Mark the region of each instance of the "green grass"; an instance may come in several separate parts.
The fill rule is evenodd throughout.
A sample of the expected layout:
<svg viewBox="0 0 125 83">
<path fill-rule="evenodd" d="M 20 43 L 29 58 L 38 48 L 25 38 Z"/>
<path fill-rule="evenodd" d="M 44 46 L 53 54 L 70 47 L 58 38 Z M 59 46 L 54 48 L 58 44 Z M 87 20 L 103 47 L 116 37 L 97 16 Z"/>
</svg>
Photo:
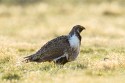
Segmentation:
<svg viewBox="0 0 125 83">
<path fill-rule="evenodd" d="M 17 1 L 17 2 L 13 3 L 8 0 L 1 0 L 0 11 L 0 83 L 35 83 L 33 82 L 40 83 L 97 83 L 124 83 L 125 81 L 124 76 L 125 78 L 125 18 L 125 5 L 124 0 L 101 0 L 103 1 L 97 0 L 62 0 L 64 1 L 57 0 L 53 1 L 49 0 L 42 0 L 39 2 L 29 2 L 33 0 L 27 0 L 25 5 Z M 76 60 L 68 63 L 62 67 L 48 62 L 42 63 L 36 64 L 38 63 L 21 63 L 22 58 L 35 52 L 43 45 L 48 41 L 58 36 L 67 34 L 75 24 L 79 24 L 84 26 L 87 29 L 81 33 L 82 37 L 81 48 L 80 54 Z M 109 58 L 105 60 L 105 58 Z"/>
</svg>

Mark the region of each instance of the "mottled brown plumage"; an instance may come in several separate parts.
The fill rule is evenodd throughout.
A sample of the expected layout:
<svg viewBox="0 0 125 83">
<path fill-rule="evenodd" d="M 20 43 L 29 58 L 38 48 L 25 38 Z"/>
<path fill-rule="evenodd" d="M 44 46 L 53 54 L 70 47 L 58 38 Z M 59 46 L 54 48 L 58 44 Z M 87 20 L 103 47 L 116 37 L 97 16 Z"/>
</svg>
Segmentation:
<svg viewBox="0 0 125 83">
<path fill-rule="evenodd" d="M 42 47 L 41 48 L 41 49 L 36 52 L 36 53 L 29 56 L 25 57 L 25 61 L 28 62 L 40 62 L 53 61 L 57 64 L 64 64 L 71 61 L 75 60 L 79 53 L 80 48 L 76 46 L 72 46 L 72 38 L 78 38 L 79 42 L 78 41 L 78 46 L 80 46 L 81 40 L 80 32 L 84 29 L 85 29 L 85 28 L 79 25 L 75 25 L 77 26 L 74 26 L 70 33 L 68 34 L 70 35 L 64 36 L 60 36 L 52 40 L 47 43 Z M 74 42 L 73 44 L 75 44 Z M 76 43 L 77 45 L 77 42 Z"/>
</svg>

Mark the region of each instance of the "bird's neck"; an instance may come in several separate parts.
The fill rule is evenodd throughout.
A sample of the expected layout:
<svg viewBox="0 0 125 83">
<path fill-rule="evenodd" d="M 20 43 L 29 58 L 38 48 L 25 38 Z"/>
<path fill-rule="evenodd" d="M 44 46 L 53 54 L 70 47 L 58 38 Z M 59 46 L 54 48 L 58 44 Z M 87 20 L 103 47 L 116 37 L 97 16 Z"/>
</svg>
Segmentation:
<svg viewBox="0 0 125 83">
<path fill-rule="evenodd" d="M 70 32 L 68 37 L 70 45 L 71 46 L 76 48 L 80 48 L 79 47 L 81 43 L 81 37 L 79 33 L 75 32 Z"/>
<path fill-rule="evenodd" d="M 75 35 L 79 40 L 81 43 L 81 37 L 80 33 L 79 33 L 76 31 L 72 30 L 69 34 L 68 37 L 70 38 L 74 36 Z"/>
</svg>

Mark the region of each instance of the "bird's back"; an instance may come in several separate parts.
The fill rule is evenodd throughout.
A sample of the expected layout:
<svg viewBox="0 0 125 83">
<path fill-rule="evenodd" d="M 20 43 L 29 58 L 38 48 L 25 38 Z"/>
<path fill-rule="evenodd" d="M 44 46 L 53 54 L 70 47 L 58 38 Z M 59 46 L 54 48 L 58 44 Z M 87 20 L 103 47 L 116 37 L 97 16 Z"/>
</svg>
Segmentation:
<svg viewBox="0 0 125 83">
<path fill-rule="evenodd" d="M 39 54 L 37 55 L 42 54 L 43 54 L 50 51 L 56 51 L 52 49 L 60 49 L 58 48 L 63 49 L 64 49 L 70 46 L 69 44 L 68 37 L 66 36 L 61 36 L 59 37 L 58 37 L 54 39 L 49 41 L 42 47 L 41 48 L 39 51 L 38 50 L 36 54 Z"/>
<path fill-rule="evenodd" d="M 61 56 L 65 53 L 63 52 L 70 48 L 70 45 L 68 40 L 68 36 L 60 36 L 50 41 L 48 41 L 44 46 L 43 44 L 43 48 L 42 46 L 40 50 L 39 50 L 34 54 L 27 57 L 26 58 L 30 61 L 42 62 L 47 61 L 52 61 L 52 60 Z"/>
</svg>

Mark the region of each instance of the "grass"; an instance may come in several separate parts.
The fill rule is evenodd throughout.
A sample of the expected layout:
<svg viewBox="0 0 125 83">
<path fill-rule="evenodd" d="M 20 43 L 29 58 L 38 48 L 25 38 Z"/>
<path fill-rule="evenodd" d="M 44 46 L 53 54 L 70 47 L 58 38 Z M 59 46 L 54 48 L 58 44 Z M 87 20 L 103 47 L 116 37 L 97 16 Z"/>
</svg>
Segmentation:
<svg viewBox="0 0 125 83">
<path fill-rule="evenodd" d="M 124 76 L 125 78 L 125 22 L 125 5 L 124 1 L 120 0 L 109 0 L 111 1 L 103 0 L 101 1 L 97 0 L 91 1 L 93 0 L 79 0 L 77 3 L 77 0 L 62 0 L 64 1 L 56 0 L 53 2 L 48 0 L 35 3 L 32 5 L 31 3 L 29 4 L 22 5 L 22 3 L 8 5 L 9 2 L 3 2 L 7 0 L 3 0 L 0 6 L 0 82 L 3 83 L 35 83 L 33 82 L 42 83 L 99 83 L 124 83 L 125 81 Z M 72 27 L 77 24 L 83 25 L 87 29 L 81 33 L 82 36 L 81 49 L 80 53 L 78 57 L 75 61 L 67 63 L 64 67 L 59 66 L 55 66 L 55 64 L 46 62 L 38 64 L 36 63 L 21 63 L 22 58 L 35 52 L 44 44 L 48 41 L 58 36 L 66 34 L 70 31 Z M 109 58 L 105 60 L 105 58 Z"/>
</svg>

